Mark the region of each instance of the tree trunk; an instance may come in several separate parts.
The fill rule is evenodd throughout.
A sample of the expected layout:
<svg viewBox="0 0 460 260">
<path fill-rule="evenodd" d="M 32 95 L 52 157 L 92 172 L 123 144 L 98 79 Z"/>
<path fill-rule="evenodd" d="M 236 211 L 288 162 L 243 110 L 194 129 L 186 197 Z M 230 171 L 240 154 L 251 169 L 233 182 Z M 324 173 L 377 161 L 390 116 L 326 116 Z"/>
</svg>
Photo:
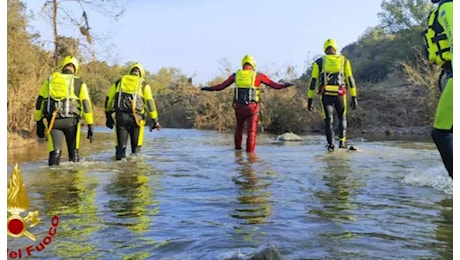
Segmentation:
<svg viewBox="0 0 460 260">
<path fill-rule="evenodd" d="M 55 48 L 54 54 L 55 62 L 55 67 L 57 67 L 59 62 L 58 52 L 59 48 L 58 38 L 57 27 L 57 9 L 58 7 L 57 0 L 53 0 L 53 11 L 52 9 L 53 15 L 52 19 L 53 27 L 53 33 Z"/>
</svg>

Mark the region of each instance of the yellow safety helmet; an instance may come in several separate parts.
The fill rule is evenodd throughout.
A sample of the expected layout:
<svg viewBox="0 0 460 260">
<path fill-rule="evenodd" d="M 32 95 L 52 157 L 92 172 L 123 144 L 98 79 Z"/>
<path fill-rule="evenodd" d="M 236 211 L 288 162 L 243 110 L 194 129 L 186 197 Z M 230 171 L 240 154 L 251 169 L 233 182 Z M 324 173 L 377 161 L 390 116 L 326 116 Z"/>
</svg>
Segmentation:
<svg viewBox="0 0 460 260">
<path fill-rule="evenodd" d="M 131 72 L 134 68 L 138 68 L 140 72 L 140 77 L 143 78 L 145 77 L 145 71 L 144 67 L 139 63 L 137 62 L 135 63 L 129 67 L 129 73 L 131 73 Z"/>
<path fill-rule="evenodd" d="M 338 49 L 338 46 L 335 40 L 331 38 L 327 39 L 324 43 L 324 52 L 326 52 L 327 48 L 330 47 L 334 48 L 337 53 Z"/>
<path fill-rule="evenodd" d="M 256 67 L 256 61 L 254 57 L 250 55 L 247 55 L 243 57 L 242 62 L 242 66 L 243 68 L 246 63 L 250 64 L 253 68 L 254 70 Z"/>
<path fill-rule="evenodd" d="M 65 56 L 61 62 L 61 72 L 64 68 L 64 67 L 68 65 L 68 64 L 72 64 L 74 66 L 75 70 L 75 76 L 78 73 L 79 69 L 79 63 L 78 59 L 71 55 L 67 55 L 69 56 Z"/>
</svg>

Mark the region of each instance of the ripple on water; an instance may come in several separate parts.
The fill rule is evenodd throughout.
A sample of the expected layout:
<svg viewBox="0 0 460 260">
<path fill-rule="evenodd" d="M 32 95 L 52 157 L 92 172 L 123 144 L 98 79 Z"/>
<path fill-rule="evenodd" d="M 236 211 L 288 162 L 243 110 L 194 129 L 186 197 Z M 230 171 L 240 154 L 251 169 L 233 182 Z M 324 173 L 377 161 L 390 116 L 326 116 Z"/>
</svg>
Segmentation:
<svg viewBox="0 0 460 260">
<path fill-rule="evenodd" d="M 30 209 L 39 211 L 41 223 L 28 229 L 40 238 L 48 232 L 47 223 L 55 213 L 61 218 L 58 234 L 50 246 L 35 258 L 168 259 L 224 259 L 228 256 L 248 257 L 266 245 L 275 244 L 285 259 L 450 259 L 453 254 L 453 193 L 452 182 L 443 168 L 439 155 L 431 142 L 379 140 L 356 142 L 357 151 L 327 153 L 324 147 L 324 136 L 302 136 L 303 141 L 294 144 L 265 142 L 274 136 L 259 134 L 255 155 L 233 151 L 233 134 L 210 131 L 175 129 L 164 129 L 160 132 L 146 133 L 141 156 L 131 156 L 121 161 L 114 161 L 113 135 L 100 135 L 94 147 L 82 142 L 82 160 L 79 164 L 64 162 L 58 167 L 48 167 L 44 157 L 23 161 L 20 165 L 30 202 Z M 28 241 L 8 237 L 8 248 L 18 248 Z"/>
</svg>

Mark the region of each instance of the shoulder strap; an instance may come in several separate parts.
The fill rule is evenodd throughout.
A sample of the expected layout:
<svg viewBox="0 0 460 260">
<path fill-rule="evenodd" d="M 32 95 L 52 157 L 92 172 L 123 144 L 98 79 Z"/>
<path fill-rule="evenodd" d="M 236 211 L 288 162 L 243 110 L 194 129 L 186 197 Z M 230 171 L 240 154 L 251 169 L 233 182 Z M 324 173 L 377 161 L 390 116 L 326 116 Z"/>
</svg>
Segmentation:
<svg viewBox="0 0 460 260">
<path fill-rule="evenodd" d="M 437 18 L 439 11 L 439 7 L 435 7 L 430 13 L 428 19 L 428 28 L 430 28 L 434 30 L 436 32 L 438 32 L 440 28 L 440 26 L 436 18 Z"/>
<path fill-rule="evenodd" d="M 316 60 L 317 64 L 318 64 L 319 72 L 320 76 L 322 74 L 323 79 L 322 79 L 323 85 L 327 84 L 327 73 L 325 72 L 323 72 L 323 68 L 325 67 L 326 57 L 324 54 L 322 57 Z"/>
<path fill-rule="evenodd" d="M 141 85 L 142 83 L 142 91 L 143 93 L 146 86 L 147 86 L 147 82 L 144 80 L 143 79 Z"/>
<path fill-rule="evenodd" d="M 48 113 L 50 111 L 51 97 L 50 90 L 51 92 L 51 82 L 53 75 L 54 74 L 50 74 L 48 78 L 48 93 L 47 102 L 48 100 L 47 105 L 46 112 Z"/>
<path fill-rule="evenodd" d="M 79 98 L 80 96 L 81 87 L 83 83 L 83 81 L 79 78 L 74 78 L 74 91 L 75 95 Z"/>
<path fill-rule="evenodd" d="M 122 93 L 121 82 L 122 78 L 121 78 L 119 79 L 115 82 L 116 89 L 117 87 L 118 89 L 118 97 L 117 108 L 120 108 L 121 104 L 121 99 L 122 95 L 121 97 Z"/>
<path fill-rule="evenodd" d="M 347 65 L 348 60 L 344 55 L 340 55 L 341 57 L 342 60 L 343 58 L 343 62 L 341 63 L 341 67 L 340 71 L 343 73 L 345 73 L 346 63 Z"/>
</svg>

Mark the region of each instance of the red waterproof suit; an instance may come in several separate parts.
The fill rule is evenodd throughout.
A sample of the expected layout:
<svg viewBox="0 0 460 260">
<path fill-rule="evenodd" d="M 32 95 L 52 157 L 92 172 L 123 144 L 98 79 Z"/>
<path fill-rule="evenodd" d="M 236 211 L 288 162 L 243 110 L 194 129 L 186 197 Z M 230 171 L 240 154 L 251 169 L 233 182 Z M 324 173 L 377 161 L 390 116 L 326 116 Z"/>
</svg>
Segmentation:
<svg viewBox="0 0 460 260">
<path fill-rule="evenodd" d="M 260 106 L 259 102 L 251 101 L 253 102 L 239 102 L 236 98 L 234 101 L 234 105 L 236 120 L 236 127 L 234 135 L 235 149 L 242 149 L 242 144 L 243 134 L 245 122 L 247 122 L 247 133 L 246 152 L 254 152 L 256 144 L 257 129 L 257 125 L 259 117 Z M 288 87 L 293 84 L 283 84 L 277 83 L 271 80 L 268 76 L 261 72 L 257 72 L 254 83 L 255 87 L 259 88 L 262 83 L 272 88 L 276 89 L 280 89 Z M 232 73 L 224 82 L 210 87 L 209 91 L 218 91 L 222 90 L 226 88 L 235 82 L 236 73 Z"/>
</svg>

